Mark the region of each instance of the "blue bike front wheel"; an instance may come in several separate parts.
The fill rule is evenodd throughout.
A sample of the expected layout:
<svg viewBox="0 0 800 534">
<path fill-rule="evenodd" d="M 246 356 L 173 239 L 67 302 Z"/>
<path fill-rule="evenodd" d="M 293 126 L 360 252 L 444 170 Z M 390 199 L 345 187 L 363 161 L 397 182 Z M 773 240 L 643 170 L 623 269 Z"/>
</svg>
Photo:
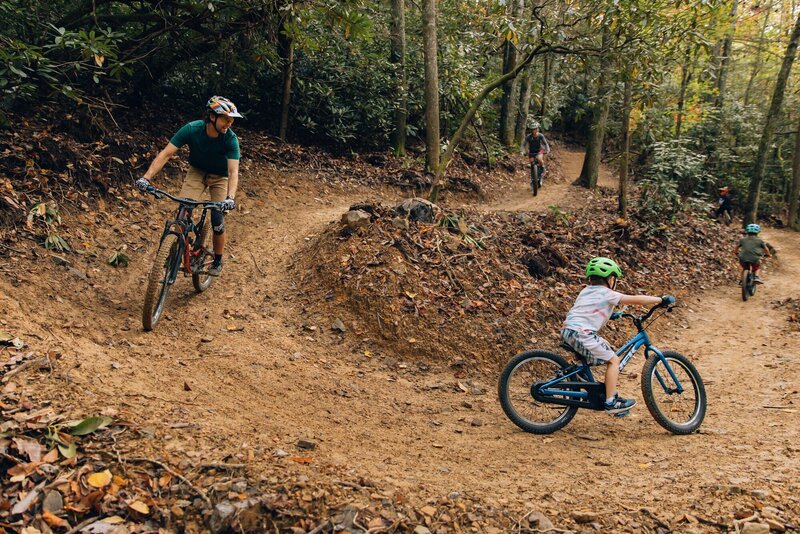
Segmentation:
<svg viewBox="0 0 800 534">
<path fill-rule="evenodd" d="M 646 406 L 657 423 L 674 434 L 688 434 L 697 430 L 703 422 L 707 406 L 707 399 L 702 378 L 695 367 L 688 358 L 674 351 L 663 351 L 664 360 L 653 352 L 643 366 L 641 387 Z"/>
<path fill-rule="evenodd" d="M 511 421 L 524 431 L 536 434 L 550 434 L 566 426 L 576 414 L 578 408 L 574 406 L 566 406 L 541 402 L 533 398 L 531 390 L 534 383 L 556 378 L 562 369 L 568 367 L 568 363 L 560 356 L 551 352 L 542 350 L 531 350 L 519 354 L 510 360 L 501 374 L 498 386 L 498 393 L 501 406 Z"/>
</svg>

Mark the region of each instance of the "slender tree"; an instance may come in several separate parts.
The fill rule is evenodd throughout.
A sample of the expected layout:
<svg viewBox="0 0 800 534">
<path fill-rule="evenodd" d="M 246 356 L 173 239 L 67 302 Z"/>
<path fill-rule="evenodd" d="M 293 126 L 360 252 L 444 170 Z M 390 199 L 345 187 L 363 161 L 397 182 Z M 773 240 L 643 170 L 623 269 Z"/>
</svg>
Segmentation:
<svg viewBox="0 0 800 534">
<path fill-rule="evenodd" d="M 592 117 L 585 155 L 581 172 L 578 182 L 585 187 L 595 190 L 597 182 L 601 160 L 602 148 L 609 114 L 611 87 L 611 60 L 609 50 L 611 38 L 609 24 L 604 24 L 602 35 L 602 53 L 600 61 L 600 69 L 597 98 L 592 113 Z"/>
<path fill-rule="evenodd" d="M 784 55 L 780 71 L 777 76 L 769 110 L 766 117 L 764 127 L 759 145 L 753 174 L 748 193 L 744 223 L 754 223 L 757 217 L 761 185 L 766 175 L 767 160 L 771 153 L 771 148 L 776 123 L 782 106 L 787 82 L 794 61 L 797 53 L 798 43 L 800 39 L 800 14 L 798 16 Z"/>
<path fill-rule="evenodd" d="M 287 136 L 289 111 L 291 97 L 294 62 L 294 40 L 284 30 L 279 39 L 279 49 L 282 60 L 282 76 L 283 74 L 281 109 L 279 131 L 279 138 L 285 141 Z"/>
<path fill-rule="evenodd" d="M 501 99 L 500 122 L 500 142 L 507 147 L 511 147 L 514 143 L 519 94 L 519 79 L 515 76 L 503 84 L 503 93 Z M 518 61 L 518 53 L 516 43 L 518 37 L 510 32 L 504 43 L 503 74 L 509 73 L 515 69 Z M 524 0 L 515 0 L 509 5 L 508 10 L 514 21 L 519 21 L 524 9 Z"/>
<path fill-rule="evenodd" d="M 736 26 L 738 4 L 738 0 L 733 0 L 729 20 L 729 25 L 722 43 L 716 82 L 717 96 L 715 102 L 718 108 L 722 108 L 724 101 L 732 47 Z"/>
<path fill-rule="evenodd" d="M 405 9 L 404 0 L 392 0 L 392 16 L 391 49 L 390 61 L 395 65 L 397 98 L 397 106 L 394 117 L 394 128 L 392 136 L 392 146 L 397 155 L 404 156 L 406 152 L 406 139 L 407 105 L 408 100 L 406 82 L 406 42 L 405 19 Z"/>
<path fill-rule="evenodd" d="M 439 164 L 440 140 L 438 72 L 437 43 L 436 0 L 423 0 L 423 38 L 425 85 L 424 93 L 425 105 L 426 151 L 426 168 L 436 176 Z"/>
<path fill-rule="evenodd" d="M 789 197 L 788 224 L 793 230 L 800 231 L 800 222 L 798 219 L 798 210 L 800 202 L 800 124 L 798 124 L 798 130 L 795 136 L 795 146 L 792 164 L 792 183 Z"/>
<path fill-rule="evenodd" d="M 628 68 L 625 76 L 623 93 L 622 116 L 622 152 L 620 160 L 619 173 L 618 206 L 619 216 L 624 219 L 627 218 L 627 214 L 628 200 L 627 196 L 628 172 L 631 134 L 630 136 L 630 119 L 632 103 L 632 89 L 634 68 Z"/>
</svg>

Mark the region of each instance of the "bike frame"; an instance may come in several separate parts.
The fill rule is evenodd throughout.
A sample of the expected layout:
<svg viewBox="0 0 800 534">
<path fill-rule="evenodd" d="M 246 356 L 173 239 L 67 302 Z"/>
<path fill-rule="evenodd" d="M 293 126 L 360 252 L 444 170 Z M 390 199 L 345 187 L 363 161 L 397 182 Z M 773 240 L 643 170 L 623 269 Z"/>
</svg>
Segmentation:
<svg viewBox="0 0 800 534">
<path fill-rule="evenodd" d="M 175 220 L 166 221 L 161 238 L 161 243 L 170 233 L 178 237 L 183 270 L 188 274 L 197 274 L 192 272 L 192 260 L 201 254 L 213 254 L 202 246 L 195 246 L 189 242 L 188 238 L 190 233 L 198 235 L 198 228 L 203 228 L 208 210 L 218 209 L 218 203 L 210 202 L 201 202 L 175 197 L 163 191 L 157 190 L 153 193 L 158 196 L 163 195 L 179 203 L 178 209 Z M 191 217 L 191 211 L 198 206 L 202 211 L 199 221 L 195 223 Z M 173 284 L 177 275 L 177 271 L 170 273 L 169 282 Z"/>
<path fill-rule="evenodd" d="M 621 357 L 619 368 L 621 373 L 638 350 L 644 346 L 646 358 L 652 353 L 657 356 L 668 372 L 670 377 L 676 385 L 675 389 L 670 389 L 657 369 L 655 369 L 655 376 L 666 393 L 682 393 L 684 389 L 662 352 L 652 344 L 646 331 L 641 325 L 637 325 L 639 332 L 619 348 L 615 353 Z M 585 406 L 573 403 L 568 404 L 590 408 L 599 409 L 593 406 L 597 403 L 590 403 L 591 396 L 589 390 L 585 391 L 562 389 L 553 389 L 553 386 L 563 383 L 572 377 L 579 376 L 591 384 L 599 384 L 594 378 L 588 363 L 583 363 L 575 369 L 566 368 L 570 371 L 563 375 L 532 386 L 532 391 L 535 387 L 540 396 L 559 396 L 586 402 Z M 585 383 L 576 383 L 570 382 L 569 385 L 576 387 L 582 387 Z"/>
</svg>

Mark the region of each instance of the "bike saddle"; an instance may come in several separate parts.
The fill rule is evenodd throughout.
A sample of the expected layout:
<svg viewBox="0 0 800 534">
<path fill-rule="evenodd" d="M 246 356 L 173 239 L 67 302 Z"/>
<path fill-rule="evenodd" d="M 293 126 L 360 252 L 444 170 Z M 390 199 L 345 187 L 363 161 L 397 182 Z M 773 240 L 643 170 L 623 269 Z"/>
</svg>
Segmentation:
<svg viewBox="0 0 800 534">
<path fill-rule="evenodd" d="M 573 354 L 582 362 L 588 364 L 588 363 L 585 356 L 577 351 L 570 345 L 564 342 L 560 344 L 560 347 L 568 352 L 569 352 Z"/>
</svg>

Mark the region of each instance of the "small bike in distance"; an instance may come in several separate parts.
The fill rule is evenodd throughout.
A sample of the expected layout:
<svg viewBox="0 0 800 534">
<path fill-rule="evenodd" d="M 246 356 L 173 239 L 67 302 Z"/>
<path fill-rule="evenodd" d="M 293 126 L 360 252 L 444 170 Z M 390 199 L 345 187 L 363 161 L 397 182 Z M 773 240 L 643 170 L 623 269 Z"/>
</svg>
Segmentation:
<svg viewBox="0 0 800 534">
<path fill-rule="evenodd" d="M 178 208 L 175 219 L 166 222 L 152 268 L 149 275 L 142 316 L 144 331 L 151 331 L 161 316 L 165 305 L 170 287 L 175 283 L 179 271 L 183 271 L 185 276 L 191 276 L 194 288 L 198 292 L 204 291 L 210 286 L 212 278 L 208 273 L 208 269 L 213 261 L 213 252 L 209 249 L 211 239 L 210 218 L 207 214 L 208 210 L 223 208 L 221 202 L 198 201 L 176 197 L 151 185 L 145 191 L 159 199 L 166 197 L 178 203 Z M 192 211 L 195 207 L 202 210 L 199 220 L 195 223 L 192 218 Z"/>
<path fill-rule="evenodd" d="M 742 272 L 741 289 L 742 300 L 746 302 L 750 297 L 755 295 L 757 286 L 756 275 L 752 270 L 752 266 L 748 264 L 747 268 Z"/>
<path fill-rule="evenodd" d="M 596 381 L 585 358 L 565 343 L 560 346 L 575 355 L 581 363 L 570 364 L 560 355 L 544 350 L 526 351 L 512 358 L 501 373 L 498 389 L 502 409 L 512 422 L 524 431 L 539 434 L 550 434 L 566 426 L 581 408 L 599 411 L 604 410 L 605 386 L 603 382 Z M 688 434 L 697 430 L 703 421 L 706 412 L 707 400 L 703 382 L 697 370 L 688 358 L 674 351 L 661 351 L 652 344 L 646 330 L 652 322 L 645 324 L 657 309 L 671 310 L 671 304 L 658 304 L 641 316 L 620 312 L 613 312 L 611 319 L 627 318 L 632 320 L 639 332 L 615 352 L 621 357 L 620 372 L 629 363 L 639 348 L 644 347 L 646 358 L 641 375 L 641 389 L 647 408 L 657 423 L 674 434 Z"/>
<path fill-rule="evenodd" d="M 532 188 L 533 196 L 538 196 L 538 190 L 542 187 L 543 183 L 542 179 L 544 172 L 544 167 L 538 160 L 534 158 L 531 162 L 530 182 Z"/>
</svg>

